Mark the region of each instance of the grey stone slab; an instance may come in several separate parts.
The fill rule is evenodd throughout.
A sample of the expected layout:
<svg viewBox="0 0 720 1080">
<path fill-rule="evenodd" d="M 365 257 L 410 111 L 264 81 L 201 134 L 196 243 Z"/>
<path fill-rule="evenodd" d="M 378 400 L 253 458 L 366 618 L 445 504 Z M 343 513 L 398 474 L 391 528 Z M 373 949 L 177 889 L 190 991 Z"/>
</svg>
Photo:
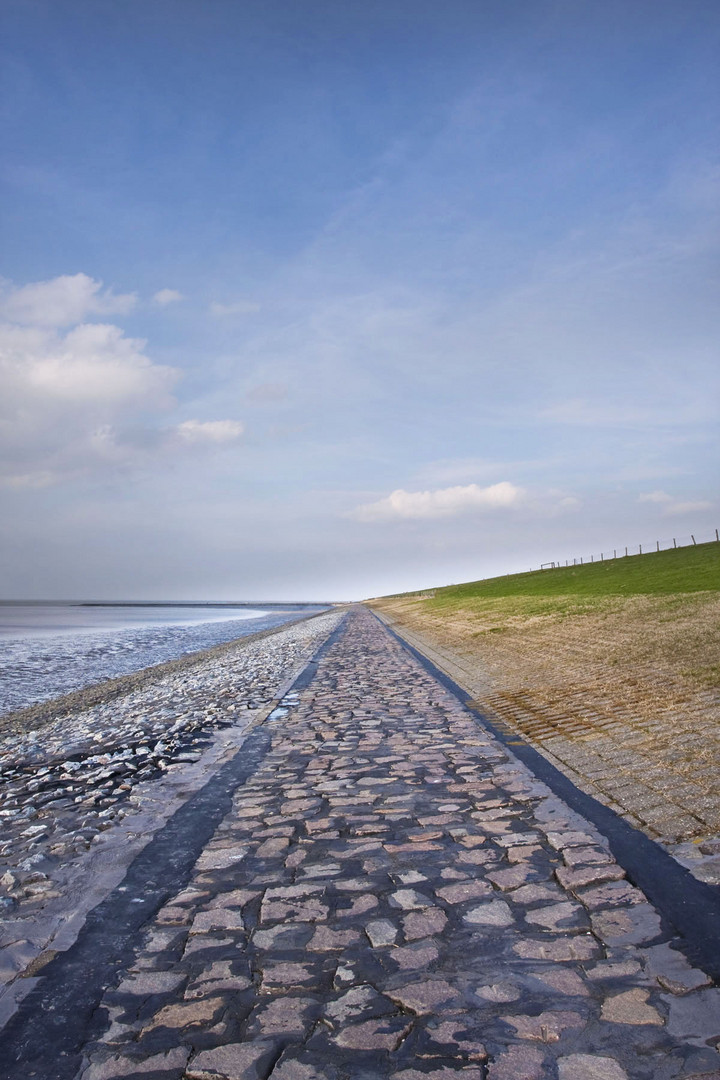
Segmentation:
<svg viewBox="0 0 720 1080">
<path fill-rule="evenodd" d="M 667 1028 L 669 1034 L 685 1042 L 698 1046 L 710 1046 L 717 1048 L 720 1044 L 720 989 L 709 988 L 697 990 L 685 996 L 679 997 L 673 996 L 665 999 L 669 1009 Z"/>
</svg>

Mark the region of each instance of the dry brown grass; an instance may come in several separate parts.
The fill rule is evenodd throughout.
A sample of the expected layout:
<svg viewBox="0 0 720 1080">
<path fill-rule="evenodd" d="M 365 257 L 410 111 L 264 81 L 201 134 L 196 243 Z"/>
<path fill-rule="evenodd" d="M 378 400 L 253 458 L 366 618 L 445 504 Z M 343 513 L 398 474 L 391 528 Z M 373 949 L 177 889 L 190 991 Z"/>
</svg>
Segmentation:
<svg viewBox="0 0 720 1080">
<path fill-rule="evenodd" d="M 413 637 L 477 700 L 480 707 L 523 734 L 580 785 L 652 834 L 671 842 L 720 833 L 720 597 L 714 592 L 670 596 L 596 597 L 586 599 L 513 597 L 471 601 L 449 613 L 416 598 L 373 601 L 372 606 Z"/>
</svg>

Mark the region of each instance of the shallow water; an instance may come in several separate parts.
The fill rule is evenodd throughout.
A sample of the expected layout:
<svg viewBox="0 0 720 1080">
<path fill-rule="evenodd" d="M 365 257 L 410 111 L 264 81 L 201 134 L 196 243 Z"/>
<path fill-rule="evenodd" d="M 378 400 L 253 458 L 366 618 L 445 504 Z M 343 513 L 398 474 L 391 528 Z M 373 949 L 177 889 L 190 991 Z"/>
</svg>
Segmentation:
<svg viewBox="0 0 720 1080">
<path fill-rule="evenodd" d="M 0 714 L 53 698 L 107 679 L 135 672 L 147 667 L 295 620 L 321 608 L 309 605 L 305 607 L 223 608 L 182 606 L 86 606 L 78 604 L 0 604 Z"/>
</svg>

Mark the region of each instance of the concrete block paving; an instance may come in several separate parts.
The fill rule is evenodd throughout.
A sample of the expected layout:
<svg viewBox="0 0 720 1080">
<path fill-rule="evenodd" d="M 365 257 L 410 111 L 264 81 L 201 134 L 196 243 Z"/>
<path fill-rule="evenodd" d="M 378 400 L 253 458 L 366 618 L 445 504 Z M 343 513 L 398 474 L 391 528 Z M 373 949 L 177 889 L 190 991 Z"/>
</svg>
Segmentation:
<svg viewBox="0 0 720 1080">
<path fill-rule="evenodd" d="M 602 836 L 533 777 L 366 610 L 350 611 L 342 634 L 320 659 L 314 677 L 266 721 L 273 742 L 253 776 L 236 790 L 232 807 L 198 860 L 189 879 L 148 925 L 118 986 L 107 988 L 95 1018 L 96 1039 L 87 1045 L 78 1080 L 374 1080 L 708 1080 L 720 1077 L 720 992 L 703 972 L 690 966 L 644 895 L 627 881 Z"/>
</svg>

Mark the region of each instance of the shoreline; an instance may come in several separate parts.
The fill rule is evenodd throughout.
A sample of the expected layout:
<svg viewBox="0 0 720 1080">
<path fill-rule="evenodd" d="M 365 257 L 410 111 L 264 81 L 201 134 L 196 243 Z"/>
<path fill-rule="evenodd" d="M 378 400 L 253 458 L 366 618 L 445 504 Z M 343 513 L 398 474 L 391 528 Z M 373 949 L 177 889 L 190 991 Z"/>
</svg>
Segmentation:
<svg viewBox="0 0 720 1080">
<path fill-rule="evenodd" d="M 48 724 L 69 714 L 107 703 L 128 693 L 141 689 L 154 678 L 160 678 L 225 655 L 231 650 L 263 640 L 274 635 L 289 626 L 299 625 L 336 609 L 328 608 L 287 622 L 266 630 L 259 631 L 206 648 L 123 675 L 113 677 L 43 701 L 0 715 L 0 739 L 10 734 L 23 734 L 40 729 Z"/>
</svg>

